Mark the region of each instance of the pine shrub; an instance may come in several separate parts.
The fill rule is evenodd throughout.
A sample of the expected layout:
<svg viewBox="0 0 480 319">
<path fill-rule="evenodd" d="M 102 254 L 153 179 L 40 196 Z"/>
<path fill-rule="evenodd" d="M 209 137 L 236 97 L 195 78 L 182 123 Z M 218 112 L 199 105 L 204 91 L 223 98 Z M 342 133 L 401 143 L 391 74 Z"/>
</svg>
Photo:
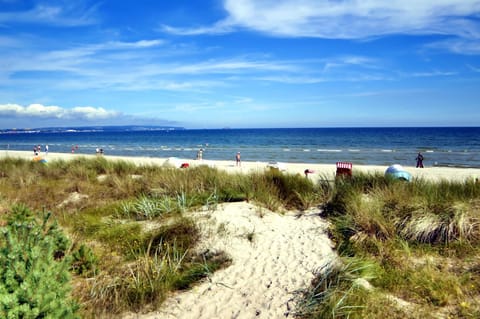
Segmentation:
<svg viewBox="0 0 480 319">
<path fill-rule="evenodd" d="M 38 221 L 26 206 L 14 206 L 5 226 L 1 228 L 0 247 L 0 312 L 0 318 L 78 318 L 76 311 L 78 307 L 70 297 L 69 259 L 65 257 L 65 252 L 70 243 L 55 223 L 49 223 L 50 213 L 44 213 L 43 220 Z"/>
</svg>

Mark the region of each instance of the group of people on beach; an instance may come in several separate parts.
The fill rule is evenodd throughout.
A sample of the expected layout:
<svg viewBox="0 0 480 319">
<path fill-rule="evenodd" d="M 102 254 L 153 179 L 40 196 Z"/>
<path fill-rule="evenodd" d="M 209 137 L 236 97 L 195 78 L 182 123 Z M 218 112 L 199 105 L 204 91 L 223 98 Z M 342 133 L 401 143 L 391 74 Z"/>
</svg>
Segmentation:
<svg viewBox="0 0 480 319">
<path fill-rule="evenodd" d="M 196 160 L 203 160 L 203 155 L 204 149 L 202 148 L 200 148 L 197 152 L 196 156 Z M 237 152 L 235 156 L 236 167 L 237 166 L 241 166 L 241 153 L 239 152 Z"/>
<path fill-rule="evenodd" d="M 33 149 L 34 155 L 34 156 L 38 156 L 40 153 L 42 149 L 41 145 L 40 144 L 38 145 L 34 145 Z M 45 155 L 48 155 L 49 146 L 47 145 L 45 145 Z"/>
<path fill-rule="evenodd" d="M 415 157 L 416 163 L 416 168 L 424 168 L 423 161 L 424 161 L 424 157 L 421 152 L 418 152 L 416 159 Z M 235 156 L 235 160 L 236 166 L 241 166 L 241 153 L 237 152 Z M 34 155 L 38 156 L 41 151 L 41 145 L 35 145 L 33 149 Z M 202 160 L 203 159 L 203 155 L 204 149 L 200 148 L 197 153 L 196 159 L 198 160 Z M 103 155 L 104 151 L 102 148 L 96 148 L 96 154 L 99 155 Z M 305 173 L 306 178 L 308 175 L 314 172 L 306 168 Z M 48 144 L 46 145 L 45 146 L 45 155 L 48 155 L 49 148 Z M 78 146 L 72 146 L 72 153 L 74 153 L 77 149 L 78 151 Z"/>
</svg>

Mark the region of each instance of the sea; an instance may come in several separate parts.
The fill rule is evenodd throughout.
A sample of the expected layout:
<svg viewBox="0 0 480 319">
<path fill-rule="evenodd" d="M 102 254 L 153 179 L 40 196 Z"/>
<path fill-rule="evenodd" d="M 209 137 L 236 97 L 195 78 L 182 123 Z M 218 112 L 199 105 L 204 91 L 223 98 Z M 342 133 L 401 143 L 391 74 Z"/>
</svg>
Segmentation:
<svg viewBox="0 0 480 319">
<path fill-rule="evenodd" d="M 393 128 L 315 128 L 217 129 L 150 130 L 142 131 L 85 131 L 21 133 L 0 133 L 0 152 L 11 150 L 33 151 L 34 145 L 42 145 L 42 152 L 48 143 L 50 152 L 69 153 L 73 151 L 78 154 L 95 154 L 97 149 L 102 149 L 106 155 L 154 157 L 164 158 L 175 157 L 185 159 L 194 159 L 199 149 L 203 149 L 203 159 L 218 160 L 234 160 L 236 152 L 240 152 L 243 161 L 310 163 L 328 164 L 343 161 L 364 165 L 387 165 L 398 164 L 406 166 L 415 165 L 415 159 L 419 151 L 424 155 L 424 166 L 480 167 L 480 127 L 423 127 Z"/>
</svg>

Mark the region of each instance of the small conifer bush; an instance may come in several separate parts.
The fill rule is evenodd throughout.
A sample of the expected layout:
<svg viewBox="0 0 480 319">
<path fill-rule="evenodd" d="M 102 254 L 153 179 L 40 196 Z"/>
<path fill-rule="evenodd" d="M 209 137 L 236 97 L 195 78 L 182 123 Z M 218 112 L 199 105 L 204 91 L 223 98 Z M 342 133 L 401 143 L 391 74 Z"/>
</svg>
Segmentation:
<svg viewBox="0 0 480 319">
<path fill-rule="evenodd" d="M 65 251 L 69 244 L 68 240 L 55 223 L 49 223 L 50 213 L 45 213 L 42 221 L 38 221 L 26 206 L 14 206 L 4 226 L 0 228 L 0 318 L 79 318 L 76 313 L 78 306 L 70 297 L 69 259 L 65 257 Z"/>
</svg>

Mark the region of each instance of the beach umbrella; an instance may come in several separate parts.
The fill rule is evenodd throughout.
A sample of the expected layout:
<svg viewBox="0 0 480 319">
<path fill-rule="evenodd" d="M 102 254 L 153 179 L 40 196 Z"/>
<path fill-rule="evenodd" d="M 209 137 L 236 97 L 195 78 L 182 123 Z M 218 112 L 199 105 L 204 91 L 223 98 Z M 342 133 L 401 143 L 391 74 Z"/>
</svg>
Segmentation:
<svg viewBox="0 0 480 319">
<path fill-rule="evenodd" d="M 394 164 L 394 165 L 389 166 L 385 172 L 385 177 L 390 177 L 396 179 L 410 181 L 412 177 L 410 173 L 405 170 L 402 166 L 398 164 Z"/>
</svg>

